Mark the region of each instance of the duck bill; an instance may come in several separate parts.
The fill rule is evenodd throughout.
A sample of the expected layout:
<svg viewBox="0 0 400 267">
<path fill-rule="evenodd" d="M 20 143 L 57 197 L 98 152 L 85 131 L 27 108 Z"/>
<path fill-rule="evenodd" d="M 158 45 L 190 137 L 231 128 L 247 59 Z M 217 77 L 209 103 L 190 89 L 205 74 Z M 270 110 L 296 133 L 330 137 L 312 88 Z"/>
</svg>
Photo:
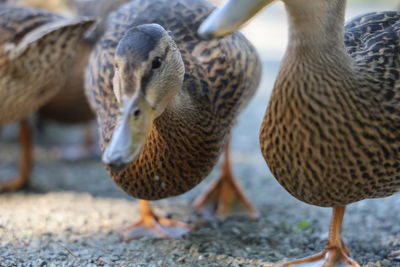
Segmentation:
<svg viewBox="0 0 400 267">
<path fill-rule="evenodd" d="M 102 160 L 105 164 L 118 169 L 122 169 L 134 161 L 140 152 L 142 147 L 144 144 L 150 131 L 154 118 L 154 109 L 147 101 L 143 95 L 133 96 L 131 99 L 122 101 L 122 113 L 115 128 L 111 139 L 102 156 Z"/>
<path fill-rule="evenodd" d="M 197 33 L 204 39 L 209 39 L 223 37 L 227 35 L 232 33 L 238 29 L 255 15 L 262 9 L 268 5 L 276 1 L 277 0 L 228 0 L 224 5 L 218 8 L 211 13 L 208 17 L 201 25 Z"/>
</svg>

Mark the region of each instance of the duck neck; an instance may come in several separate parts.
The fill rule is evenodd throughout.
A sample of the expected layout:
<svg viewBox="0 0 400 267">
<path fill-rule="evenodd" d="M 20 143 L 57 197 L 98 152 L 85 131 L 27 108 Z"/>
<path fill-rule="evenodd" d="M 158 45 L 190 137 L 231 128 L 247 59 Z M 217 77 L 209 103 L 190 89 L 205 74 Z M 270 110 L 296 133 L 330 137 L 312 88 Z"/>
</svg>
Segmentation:
<svg viewBox="0 0 400 267">
<path fill-rule="evenodd" d="M 191 139 L 191 142 L 200 144 L 210 139 L 214 139 L 215 135 L 219 135 L 221 129 L 215 126 L 218 124 L 217 120 L 210 119 L 214 116 L 212 107 L 208 105 L 208 102 L 204 102 L 190 94 L 189 90 L 193 90 L 184 81 L 184 84 L 178 93 L 175 95 L 167 106 L 162 115 L 155 121 L 153 129 L 154 130 L 161 133 L 167 129 L 169 133 L 173 133 L 174 140 L 168 140 L 170 146 L 175 148 L 175 141 L 186 141 L 193 136 L 194 132 L 196 138 Z M 202 131 L 210 126 L 209 131 Z M 168 138 L 173 136 L 168 134 Z M 196 153 L 195 150 L 190 152 Z M 166 141 L 165 137 L 162 141 Z"/>
<path fill-rule="evenodd" d="M 196 185 L 209 173 L 217 160 L 224 143 L 224 138 L 229 131 L 229 127 L 220 127 L 211 107 L 190 94 L 188 90 L 196 90 L 192 87 L 201 85 L 188 82 L 188 86 L 184 85 L 167 106 L 164 111 L 155 121 L 141 152 L 131 165 L 128 172 L 119 173 L 118 171 L 112 172 L 113 179 L 118 184 L 130 195 L 140 198 L 154 200 L 184 193 Z"/>
<path fill-rule="evenodd" d="M 312 4 L 306 3 L 311 0 L 299 0 L 295 1 L 287 1 L 286 8 L 288 13 L 289 27 L 289 42 L 287 52 L 290 53 L 294 52 L 298 55 L 318 54 L 319 51 L 325 54 L 332 54 L 339 55 L 343 57 L 347 57 L 344 45 L 344 20 L 346 0 L 314 1 Z"/>
</svg>

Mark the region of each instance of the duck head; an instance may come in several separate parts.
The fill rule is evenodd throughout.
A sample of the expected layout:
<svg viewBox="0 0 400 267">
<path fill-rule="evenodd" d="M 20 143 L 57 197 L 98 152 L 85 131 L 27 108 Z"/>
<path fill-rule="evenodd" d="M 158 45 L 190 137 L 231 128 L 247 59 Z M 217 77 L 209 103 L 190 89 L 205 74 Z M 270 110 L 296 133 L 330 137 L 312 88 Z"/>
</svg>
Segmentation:
<svg viewBox="0 0 400 267">
<path fill-rule="evenodd" d="M 120 168 L 128 165 L 136 158 L 145 142 L 155 119 L 162 114 L 182 86 L 184 74 L 184 64 L 180 52 L 172 38 L 164 28 L 157 24 L 146 24 L 128 29 L 116 48 L 114 58 L 114 67 L 113 90 L 120 107 L 120 113 L 110 141 L 103 154 L 102 159 L 105 164 Z"/>
</svg>

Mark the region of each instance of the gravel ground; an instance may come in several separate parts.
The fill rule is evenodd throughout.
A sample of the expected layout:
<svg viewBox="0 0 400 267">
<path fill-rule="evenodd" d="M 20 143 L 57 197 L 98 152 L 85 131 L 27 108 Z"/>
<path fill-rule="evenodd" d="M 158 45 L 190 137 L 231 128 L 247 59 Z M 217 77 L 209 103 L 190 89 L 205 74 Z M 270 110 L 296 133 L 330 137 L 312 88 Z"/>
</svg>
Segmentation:
<svg viewBox="0 0 400 267">
<path fill-rule="evenodd" d="M 153 202 L 156 213 L 185 221 L 196 226 L 194 231 L 179 239 L 144 238 L 127 242 L 121 240 L 119 231 L 137 219 L 137 202 L 118 189 L 107 175 L 98 159 L 87 160 L 74 163 L 58 160 L 52 147 L 60 143 L 64 145 L 78 141 L 81 133 L 79 127 L 67 128 L 55 125 L 48 127 L 44 133 L 36 135 L 35 159 L 36 163 L 32 181 L 28 190 L 0 195 L 0 266 L 180 266 L 277 266 L 282 261 L 308 255 L 321 250 L 325 244 L 331 210 L 307 205 L 295 199 L 279 186 L 268 170 L 259 150 L 258 131 L 269 94 L 267 88 L 271 88 L 279 65 L 279 61 L 264 61 L 265 72 L 261 89 L 239 120 L 233 135 L 233 158 L 235 174 L 261 214 L 259 220 L 252 220 L 242 215 L 233 216 L 220 221 L 206 221 L 192 211 L 190 203 L 220 173 L 217 167 L 201 185 L 179 197 Z M 344 238 L 351 250 L 353 258 L 365 266 L 400 266 L 400 262 L 390 261 L 386 257 L 392 250 L 400 249 L 400 226 L 399 222 L 400 198 L 399 194 L 388 198 L 364 201 L 349 205 L 344 224 Z M 3 132 L 0 147 L 0 178 L 8 177 L 16 173 L 15 160 L 18 154 L 18 146 L 15 142 L 15 127 L 8 127 Z"/>
</svg>

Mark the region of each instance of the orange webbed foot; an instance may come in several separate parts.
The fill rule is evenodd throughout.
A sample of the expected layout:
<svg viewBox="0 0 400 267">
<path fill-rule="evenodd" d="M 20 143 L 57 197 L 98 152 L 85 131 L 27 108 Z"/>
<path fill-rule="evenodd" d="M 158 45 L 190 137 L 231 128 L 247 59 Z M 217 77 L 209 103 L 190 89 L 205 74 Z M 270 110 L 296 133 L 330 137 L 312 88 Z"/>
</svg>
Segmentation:
<svg viewBox="0 0 400 267">
<path fill-rule="evenodd" d="M 236 211 L 235 208 L 240 206 L 245 208 L 246 211 L 254 218 L 258 218 L 258 213 L 257 211 L 246 196 L 238 183 L 236 182 L 232 173 L 232 169 L 229 154 L 230 156 L 229 142 L 225 147 L 225 153 L 224 151 L 225 159 L 222 168 L 222 175 L 202 194 L 194 201 L 193 206 L 195 210 L 202 211 L 208 215 L 214 215 L 218 217 L 225 217 L 234 211 Z"/>
<path fill-rule="evenodd" d="M 139 238 L 146 236 L 166 238 L 170 237 L 177 238 L 189 232 L 192 228 L 191 226 L 185 223 L 170 219 L 157 216 L 152 210 L 148 202 L 144 200 L 140 200 L 140 210 L 141 216 L 139 220 L 123 230 L 121 232 L 123 239 L 126 241 Z"/>
<path fill-rule="evenodd" d="M 340 247 L 330 247 L 326 248 L 321 252 L 311 256 L 296 260 L 288 262 L 282 265 L 282 267 L 294 266 L 302 264 L 316 262 L 314 263 L 320 262 L 318 266 L 329 267 L 334 267 L 337 263 L 341 262 L 345 263 L 349 266 L 356 267 L 360 267 L 360 265 L 355 261 L 348 256 L 347 248 L 344 246 Z"/>
<path fill-rule="evenodd" d="M 195 210 L 202 211 L 209 215 L 212 214 L 218 217 L 225 217 L 236 210 L 235 207 L 243 206 L 247 211 L 251 217 L 256 218 L 258 217 L 258 213 L 251 203 L 249 199 L 245 196 L 242 190 L 239 185 L 235 182 L 233 177 L 227 177 L 223 175 L 215 182 L 201 195 L 194 201 L 193 206 Z"/>
<path fill-rule="evenodd" d="M 332 219 L 330 227 L 329 237 L 326 248 L 321 252 L 317 254 L 304 258 L 288 262 L 281 266 L 284 267 L 299 265 L 309 263 L 314 263 L 318 266 L 329 267 L 337 266 L 338 263 L 344 263 L 352 267 L 361 267 L 358 263 L 349 257 L 349 251 L 347 247 L 341 238 L 341 228 L 345 211 L 345 207 L 334 207 Z"/>
<path fill-rule="evenodd" d="M 25 187 L 27 184 L 29 180 L 27 177 L 19 176 L 18 176 L 11 179 L 9 179 L 5 181 L 0 182 L 0 192 L 4 192 L 15 191 L 19 190 Z"/>
</svg>

